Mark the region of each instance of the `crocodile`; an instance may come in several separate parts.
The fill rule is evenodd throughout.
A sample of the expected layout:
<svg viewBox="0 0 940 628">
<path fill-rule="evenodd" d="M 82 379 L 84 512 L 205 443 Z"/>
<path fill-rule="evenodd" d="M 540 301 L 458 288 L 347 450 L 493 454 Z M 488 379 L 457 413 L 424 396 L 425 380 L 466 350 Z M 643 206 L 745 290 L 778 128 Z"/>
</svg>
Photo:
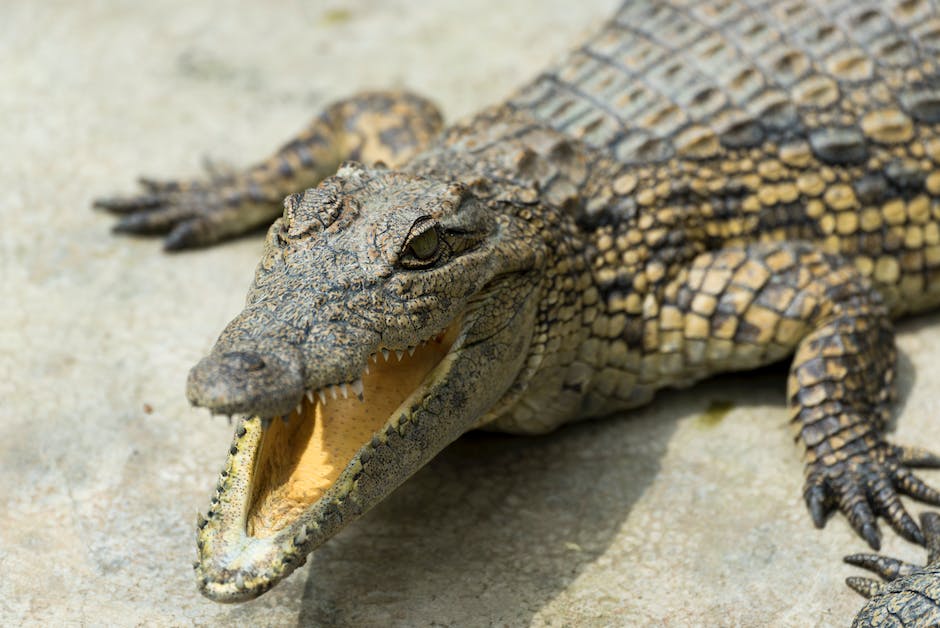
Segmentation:
<svg viewBox="0 0 940 628">
<path fill-rule="evenodd" d="M 845 579 L 848 585 L 869 600 L 859 612 L 853 623 L 853 628 L 899 627 L 912 628 L 931 626 L 940 626 L 940 513 L 926 512 L 921 515 L 921 522 L 928 549 L 927 565 L 922 567 L 896 559 L 872 554 L 856 554 L 844 557 L 846 562 L 872 571 L 888 582 L 879 582 L 870 578 L 854 576 Z"/>
<path fill-rule="evenodd" d="M 878 516 L 903 538 L 924 545 L 924 536 L 899 496 L 940 505 L 940 495 L 911 470 L 940 466 L 940 458 L 919 447 L 893 445 L 883 435 L 896 397 L 894 319 L 940 305 L 940 12 L 931 0 L 858 1 L 635 0 L 626 2 L 592 37 L 504 100 L 448 127 L 430 100 L 404 91 L 371 91 L 335 103 L 268 159 L 248 169 L 184 181 L 143 180 L 140 194 L 102 199 L 95 204 L 120 215 L 117 232 L 164 235 L 167 250 L 208 245 L 272 222 L 244 309 L 189 374 L 186 396 L 195 405 L 240 418 L 208 512 L 197 520 L 196 582 L 204 595 L 225 603 L 258 597 L 297 568 L 315 548 L 389 494 L 462 433 L 479 428 L 526 434 L 546 433 L 568 422 L 620 412 L 650 402 L 658 390 L 683 387 L 717 373 L 791 360 L 786 390 L 789 421 L 805 455 L 805 502 L 817 528 L 837 510 L 872 548 L 879 548 Z"/>
</svg>

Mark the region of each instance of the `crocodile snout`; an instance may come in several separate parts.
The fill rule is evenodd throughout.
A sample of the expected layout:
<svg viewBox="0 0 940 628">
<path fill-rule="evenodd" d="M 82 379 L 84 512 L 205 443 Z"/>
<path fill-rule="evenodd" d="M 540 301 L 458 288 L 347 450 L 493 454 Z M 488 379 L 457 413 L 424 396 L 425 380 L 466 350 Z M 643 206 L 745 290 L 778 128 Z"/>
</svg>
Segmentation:
<svg viewBox="0 0 940 628">
<path fill-rule="evenodd" d="M 270 417 L 287 414 L 296 406 L 304 391 L 304 371 L 300 352 L 295 348 L 285 344 L 278 343 L 268 347 L 247 347 L 224 351 L 214 351 L 202 360 L 190 371 L 187 383 L 187 398 L 195 405 L 207 408 L 216 413 L 229 414 L 244 413 Z"/>
</svg>

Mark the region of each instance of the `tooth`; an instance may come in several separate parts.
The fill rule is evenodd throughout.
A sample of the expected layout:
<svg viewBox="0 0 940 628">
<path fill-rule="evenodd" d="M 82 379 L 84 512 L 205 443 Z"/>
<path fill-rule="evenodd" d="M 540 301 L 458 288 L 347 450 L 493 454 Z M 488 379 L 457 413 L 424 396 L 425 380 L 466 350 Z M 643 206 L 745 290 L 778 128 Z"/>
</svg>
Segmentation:
<svg viewBox="0 0 940 628">
<path fill-rule="evenodd" d="M 317 394 L 322 404 L 325 405 L 326 403 L 326 394 L 325 390 L 321 388 L 317 390 Z"/>
<path fill-rule="evenodd" d="M 314 392 L 313 390 L 309 390 L 307 391 L 306 392 L 306 397 L 311 404 L 314 403 Z"/>
<path fill-rule="evenodd" d="M 240 573 L 239 572 L 236 576 L 235 580 L 236 588 L 241 589 L 245 588 L 244 576 Z"/>
<path fill-rule="evenodd" d="M 403 357 L 404 353 L 402 350 L 396 350 L 395 353 L 397 357 L 398 361 L 401 361 Z"/>
<path fill-rule="evenodd" d="M 416 347 L 410 347 L 408 350 L 409 356 L 413 356 L 416 350 Z"/>
<path fill-rule="evenodd" d="M 265 431 L 266 430 L 268 429 L 272 421 L 271 418 L 267 417 L 263 417 L 259 420 L 261 420 L 262 427 Z"/>
<path fill-rule="evenodd" d="M 389 361 L 390 354 L 388 350 L 383 348 L 382 350 L 381 348 L 381 352 L 385 361 Z"/>
<path fill-rule="evenodd" d="M 344 399 L 348 399 L 348 391 L 346 383 L 343 383 L 339 385 L 340 391 L 341 391 L 344 398 Z"/>
<path fill-rule="evenodd" d="M 302 400 L 301 402 L 297 404 L 295 411 L 298 416 L 302 413 Z"/>
<path fill-rule="evenodd" d="M 331 385 L 329 388 L 331 398 L 335 400 L 336 398 L 337 400 L 337 389 L 335 385 Z"/>
<path fill-rule="evenodd" d="M 368 363 L 365 365 L 364 372 L 365 374 L 369 374 L 370 373 L 370 369 Z"/>
<path fill-rule="evenodd" d="M 360 401 L 363 401 L 363 393 L 364 391 L 362 379 L 358 379 L 350 384 L 354 393 L 356 394 Z"/>
</svg>

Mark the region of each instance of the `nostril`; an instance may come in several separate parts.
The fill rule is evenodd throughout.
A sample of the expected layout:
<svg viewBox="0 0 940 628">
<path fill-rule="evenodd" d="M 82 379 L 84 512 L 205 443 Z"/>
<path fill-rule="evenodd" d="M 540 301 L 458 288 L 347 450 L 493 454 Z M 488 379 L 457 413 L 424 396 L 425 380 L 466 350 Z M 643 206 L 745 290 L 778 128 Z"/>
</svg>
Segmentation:
<svg viewBox="0 0 940 628">
<path fill-rule="evenodd" d="M 246 371 L 257 371 L 263 369 L 266 365 L 262 357 L 254 353 L 237 351 L 223 354 L 222 359 L 231 366 Z"/>
</svg>

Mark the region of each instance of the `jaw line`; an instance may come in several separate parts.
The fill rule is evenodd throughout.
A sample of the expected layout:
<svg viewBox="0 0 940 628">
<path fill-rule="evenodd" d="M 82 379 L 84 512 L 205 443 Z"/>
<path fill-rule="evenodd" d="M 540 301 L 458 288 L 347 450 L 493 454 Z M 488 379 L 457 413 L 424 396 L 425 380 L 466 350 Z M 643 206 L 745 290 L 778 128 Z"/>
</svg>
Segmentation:
<svg viewBox="0 0 940 628">
<path fill-rule="evenodd" d="M 358 481 L 362 471 L 380 447 L 402 445 L 398 442 L 406 435 L 413 411 L 440 388 L 458 359 L 464 344 L 467 321 L 457 320 L 458 335 L 444 356 L 391 414 L 368 442 L 362 445 L 331 485 L 294 520 L 269 536 L 250 536 L 247 531 L 257 462 L 264 432 L 261 418 L 255 416 L 242 418 L 236 428 L 232 445 L 206 517 L 199 516 L 197 522 L 197 543 L 199 558 L 194 565 L 200 592 L 218 602 L 237 602 L 258 597 L 305 562 L 307 555 L 345 524 L 358 517 L 379 500 L 360 494 Z M 408 472 L 386 487 L 388 493 L 409 477 Z M 436 454 L 449 440 L 429 455 Z"/>
</svg>

